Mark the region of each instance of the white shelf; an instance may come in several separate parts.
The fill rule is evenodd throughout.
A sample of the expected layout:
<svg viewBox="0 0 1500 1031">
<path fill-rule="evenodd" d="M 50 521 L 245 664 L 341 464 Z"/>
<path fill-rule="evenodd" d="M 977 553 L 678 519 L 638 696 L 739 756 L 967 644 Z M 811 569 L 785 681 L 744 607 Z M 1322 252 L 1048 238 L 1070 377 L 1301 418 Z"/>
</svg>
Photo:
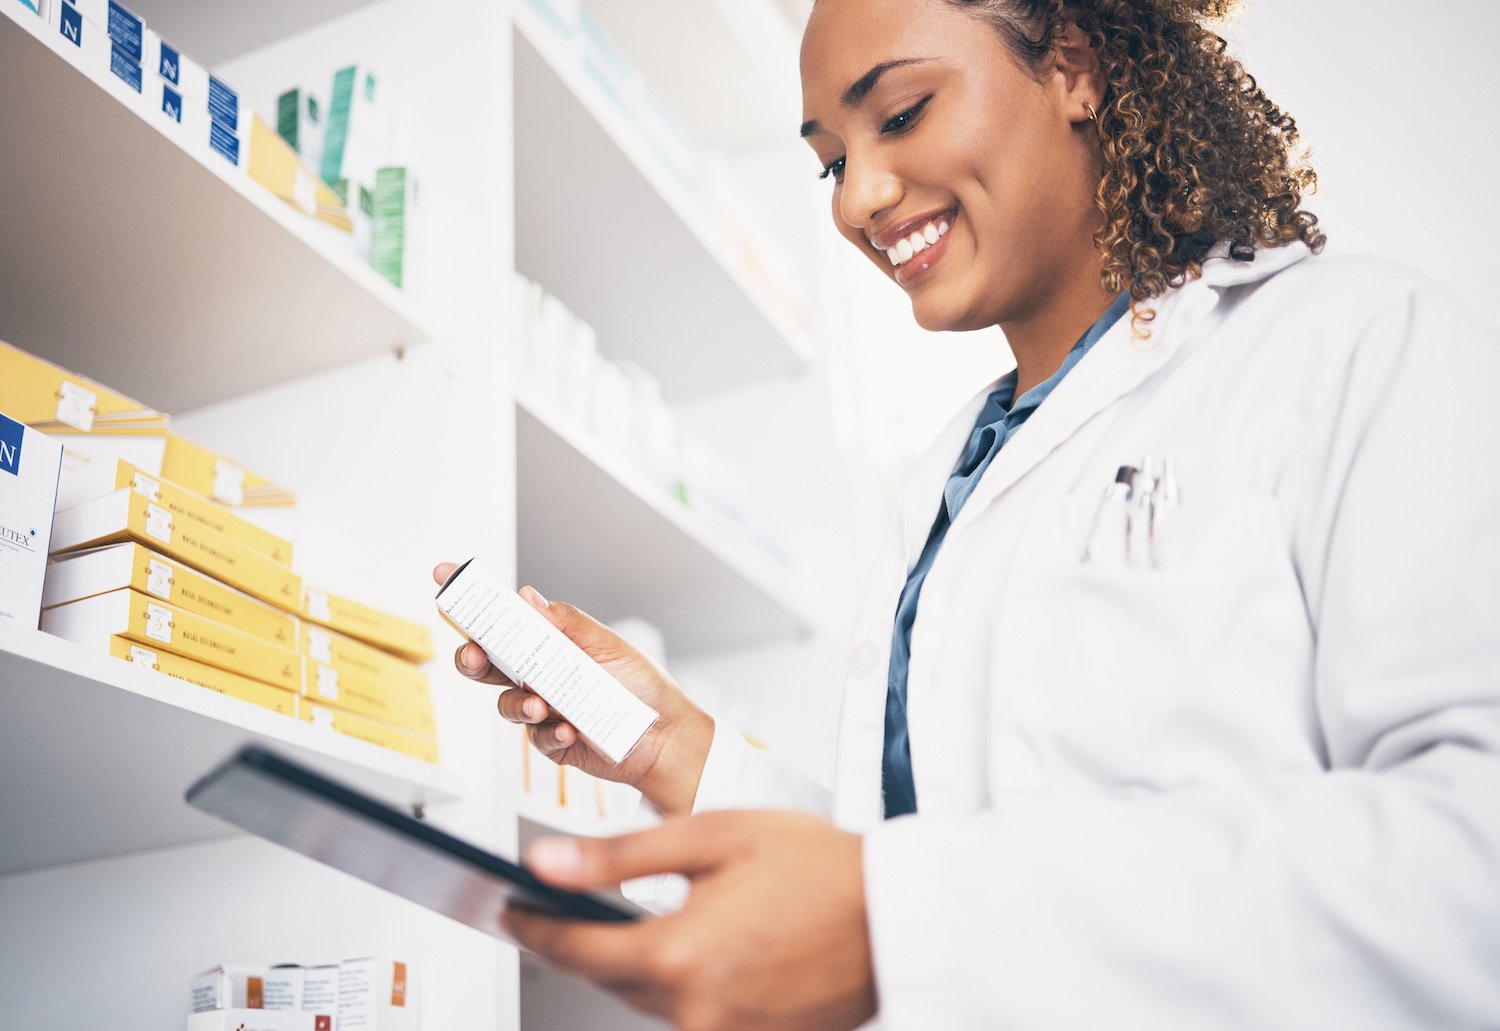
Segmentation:
<svg viewBox="0 0 1500 1031">
<path fill-rule="evenodd" d="M 814 622 L 791 595 L 783 567 L 706 521 L 588 434 L 523 398 L 517 403 L 517 542 L 519 582 L 532 584 L 545 595 L 574 603 L 605 622 L 631 616 L 643 618 L 660 627 L 672 656 L 785 640 L 811 631 Z"/>
<path fill-rule="evenodd" d="M 805 333 L 794 327 L 710 228 L 656 152 L 583 69 L 580 55 L 524 6 L 515 12 L 515 206 L 517 271 L 542 284 L 597 330 L 601 351 L 612 359 L 634 359 L 658 377 L 669 400 L 702 395 L 748 382 L 794 375 L 808 367 L 810 349 Z"/>
<path fill-rule="evenodd" d="M 796 130 L 802 119 L 797 28 L 776 0 L 585 0 L 585 7 L 619 47 L 647 77 L 656 92 L 694 140 L 707 147 L 734 154 L 776 147 L 803 147 Z M 704 75 L 706 55 L 712 55 L 714 74 Z"/>
<path fill-rule="evenodd" d="M 460 797 L 463 784 L 453 772 L 139 667 L 37 631 L 0 625 L 0 803 L 0 874 L 232 835 L 234 829 L 186 805 L 183 792 L 198 778 L 244 743 L 262 744 L 396 805 L 438 803 Z"/>
<path fill-rule="evenodd" d="M 212 153 L 188 147 L 175 124 L 144 111 L 140 96 L 105 69 L 85 70 L 75 63 L 78 51 L 17 2 L 0 3 L 0 141 L 0 242 L 0 337 L 166 411 L 187 410 L 420 341 L 428 336 L 401 292 L 352 255 L 330 246 L 324 230 Z"/>
</svg>

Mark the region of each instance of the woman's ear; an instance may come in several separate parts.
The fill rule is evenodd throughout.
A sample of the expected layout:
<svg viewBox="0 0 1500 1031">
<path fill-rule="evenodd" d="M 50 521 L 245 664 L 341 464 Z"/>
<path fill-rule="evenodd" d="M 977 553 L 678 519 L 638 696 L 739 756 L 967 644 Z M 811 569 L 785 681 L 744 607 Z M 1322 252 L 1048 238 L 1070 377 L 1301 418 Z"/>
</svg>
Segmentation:
<svg viewBox="0 0 1500 1031">
<path fill-rule="evenodd" d="M 1059 93 L 1062 109 L 1072 123 L 1090 120 L 1102 106 L 1105 89 L 1105 80 L 1101 66 L 1088 34 L 1074 21 L 1070 20 L 1054 42 L 1052 57 L 1052 75 Z"/>
</svg>

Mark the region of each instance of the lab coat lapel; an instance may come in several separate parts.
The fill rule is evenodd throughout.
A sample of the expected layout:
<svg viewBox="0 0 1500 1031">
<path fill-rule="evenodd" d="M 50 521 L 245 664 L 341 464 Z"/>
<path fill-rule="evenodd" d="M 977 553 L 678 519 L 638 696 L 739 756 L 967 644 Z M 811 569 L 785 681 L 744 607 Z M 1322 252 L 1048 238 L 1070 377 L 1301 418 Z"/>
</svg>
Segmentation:
<svg viewBox="0 0 1500 1031">
<path fill-rule="evenodd" d="M 987 386 L 970 400 L 950 422 L 918 461 L 904 491 L 901 522 L 905 570 L 909 573 L 917 561 L 931 531 L 944 486 L 963 452 L 975 422 L 989 395 L 998 385 L 998 380 Z"/>
<path fill-rule="evenodd" d="M 1150 325 L 1152 337 L 1144 342 L 1134 338 L 1129 314 L 1120 320 L 1070 372 L 1036 412 L 995 457 L 949 533 L 957 534 L 996 498 L 1012 486 L 1090 420 L 1161 369 L 1211 325 L 1224 288 L 1261 280 L 1308 255 L 1307 246 L 1298 243 L 1269 251 L 1261 250 L 1254 262 L 1237 262 L 1222 256 L 1222 249 L 1205 262 L 1203 276 L 1169 293 L 1156 305 L 1157 317 Z"/>
</svg>

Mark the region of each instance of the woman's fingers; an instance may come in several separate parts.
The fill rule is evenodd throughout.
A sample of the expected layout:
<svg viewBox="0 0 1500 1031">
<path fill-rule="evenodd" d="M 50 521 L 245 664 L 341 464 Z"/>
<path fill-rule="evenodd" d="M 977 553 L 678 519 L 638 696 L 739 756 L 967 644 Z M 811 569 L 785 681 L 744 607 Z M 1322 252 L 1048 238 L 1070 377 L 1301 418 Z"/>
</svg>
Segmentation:
<svg viewBox="0 0 1500 1031">
<path fill-rule="evenodd" d="M 529 734 L 531 741 L 542 754 L 550 758 L 558 753 L 566 750 L 578 741 L 577 731 L 569 722 L 556 718 L 551 718 L 531 727 Z"/>
<path fill-rule="evenodd" d="M 455 668 L 467 678 L 478 682 L 505 687 L 517 687 L 511 680 L 498 670 L 494 668 L 480 646 L 471 641 L 463 644 L 456 650 L 454 658 Z"/>
<path fill-rule="evenodd" d="M 526 724 L 539 724 L 550 718 L 555 719 L 560 717 L 555 710 L 551 710 L 545 701 L 528 689 L 522 688 L 513 688 L 502 693 L 499 697 L 497 704 L 500 715 L 510 722 Z"/>
</svg>

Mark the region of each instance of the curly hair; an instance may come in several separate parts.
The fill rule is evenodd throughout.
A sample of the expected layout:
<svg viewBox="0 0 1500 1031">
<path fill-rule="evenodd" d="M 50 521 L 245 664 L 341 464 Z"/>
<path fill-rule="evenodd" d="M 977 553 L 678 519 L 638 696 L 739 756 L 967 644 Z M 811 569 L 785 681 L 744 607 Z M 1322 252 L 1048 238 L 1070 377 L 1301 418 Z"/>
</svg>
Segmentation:
<svg viewBox="0 0 1500 1031">
<path fill-rule="evenodd" d="M 1112 294 L 1128 289 L 1138 318 L 1149 321 L 1153 314 L 1141 311 L 1141 304 L 1201 273 L 1201 263 L 1215 245 L 1227 242 L 1232 259 L 1252 261 L 1256 246 L 1279 246 L 1300 240 L 1318 252 L 1326 242 L 1314 215 L 1301 207 L 1303 196 L 1316 190 L 1316 174 L 1296 151 L 1300 137 L 1294 119 L 1271 101 L 1241 64 L 1227 54 L 1227 42 L 1203 22 L 1225 16 L 1236 0 L 946 0 L 993 25 L 1020 59 L 1037 69 L 1072 22 L 1088 35 L 1107 87 L 1096 119 L 1104 168 L 1094 199 L 1104 221 L 1094 238 L 1102 257 L 1101 283 Z"/>
</svg>

